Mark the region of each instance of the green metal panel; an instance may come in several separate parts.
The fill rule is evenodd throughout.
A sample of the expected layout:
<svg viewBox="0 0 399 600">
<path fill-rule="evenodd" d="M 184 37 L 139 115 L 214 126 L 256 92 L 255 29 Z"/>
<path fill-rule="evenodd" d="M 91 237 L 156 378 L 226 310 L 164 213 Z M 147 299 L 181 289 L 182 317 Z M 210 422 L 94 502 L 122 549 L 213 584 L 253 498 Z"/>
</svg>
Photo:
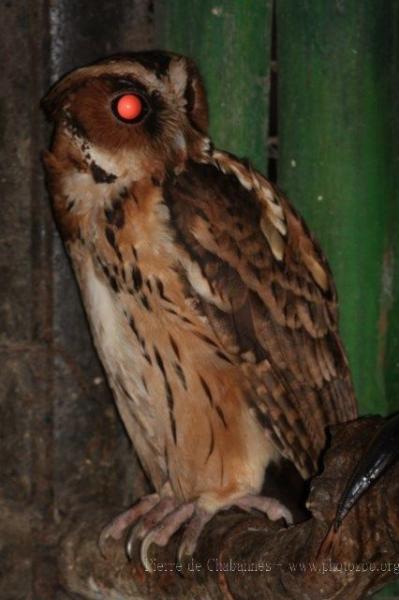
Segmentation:
<svg viewBox="0 0 399 600">
<path fill-rule="evenodd" d="M 166 0 L 158 20 L 161 27 L 160 36 L 164 47 L 193 57 L 199 65 L 206 84 L 211 111 L 211 133 L 215 144 L 219 147 L 250 158 L 263 172 L 266 167 L 268 115 L 269 71 L 269 60 L 271 41 L 271 0 L 221 0 L 217 2 L 209 0 L 194 0 L 187 2 L 180 0 Z"/>
<path fill-rule="evenodd" d="M 384 324 L 387 332 L 387 344 L 385 352 L 385 374 L 387 398 L 390 411 L 399 411 L 399 109 L 398 101 L 399 97 L 399 0 L 394 0 L 392 21 L 393 29 L 393 42 L 391 87 L 393 119 L 392 136 L 392 147 L 393 199 L 390 216 L 390 246 L 386 264 L 386 275 L 384 283 L 384 297 L 387 314 Z"/>
<path fill-rule="evenodd" d="M 387 230 L 392 204 L 391 136 L 392 122 L 390 87 L 391 78 L 393 2 L 376 0 L 341 0 L 336 2 L 297 0 L 277 0 L 277 45 L 279 76 L 279 183 L 302 213 L 320 240 L 329 259 L 337 282 L 341 311 L 341 329 L 349 355 L 360 406 L 362 412 L 385 412 L 388 407 L 384 394 L 384 375 L 383 370 L 385 301 L 382 294 L 382 285 L 389 252 Z"/>
</svg>

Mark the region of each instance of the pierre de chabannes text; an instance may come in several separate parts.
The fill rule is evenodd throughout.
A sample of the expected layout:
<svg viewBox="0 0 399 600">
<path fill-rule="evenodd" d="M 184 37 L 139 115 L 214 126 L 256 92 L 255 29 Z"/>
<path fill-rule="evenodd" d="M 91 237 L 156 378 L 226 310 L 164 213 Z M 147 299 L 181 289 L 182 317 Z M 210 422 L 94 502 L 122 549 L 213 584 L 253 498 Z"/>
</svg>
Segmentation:
<svg viewBox="0 0 399 600">
<path fill-rule="evenodd" d="M 383 562 L 335 562 L 330 560 L 318 562 L 302 562 L 272 563 L 260 561 L 256 562 L 235 561 L 231 559 L 223 561 L 217 558 L 210 558 L 204 563 L 191 558 L 187 563 L 177 562 L 161 562 L 154 559 L 149 561 L 149 565 L 152 571 L 160 573 L 171 572 L 185 572 L 183 571 L 196 572 L 206 571 L 211 572 L 235 572 L 248 573 L 252 572 L 267 573 L 277 569 L 284 569 L 293 572 L 314 572 L 323 573 L 340 572 L 344 573 L 353 572 L 392 572 L 399 575 L 399 563 Z"/>
</svg>

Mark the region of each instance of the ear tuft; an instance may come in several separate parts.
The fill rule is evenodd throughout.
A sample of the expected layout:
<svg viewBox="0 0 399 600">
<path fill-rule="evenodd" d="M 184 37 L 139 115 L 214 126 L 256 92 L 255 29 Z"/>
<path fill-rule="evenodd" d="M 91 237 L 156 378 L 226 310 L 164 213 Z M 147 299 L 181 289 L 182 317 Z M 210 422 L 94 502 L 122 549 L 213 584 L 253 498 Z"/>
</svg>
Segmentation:
<svg viewBox="0 0 399 600">
<path fill-rule="evenodd" d="M 186 107 L 187 115 L 193 126 L 203 133 L 207 133 L 208 125 L 208 105 L 206 93 L 202 78 L 196 65 L 191 59 L 179 56 L 172 61 L 169 68 L 169 73 L 170 79 L 178 96 L 183 97 L 186 101 Z"/>
</svg>

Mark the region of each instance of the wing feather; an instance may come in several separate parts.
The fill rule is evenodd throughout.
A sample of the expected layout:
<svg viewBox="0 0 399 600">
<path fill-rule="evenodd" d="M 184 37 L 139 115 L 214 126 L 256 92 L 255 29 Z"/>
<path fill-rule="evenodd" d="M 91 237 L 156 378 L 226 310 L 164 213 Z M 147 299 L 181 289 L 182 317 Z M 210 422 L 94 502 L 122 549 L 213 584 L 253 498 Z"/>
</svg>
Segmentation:
<svg viewBox="0 0 399 600">
<path fill-rule="evenodd" d="M 164 190 L 178 242 L 184 247 L 191 263 L 197 266 L 208 283 L 206 294 L 197 290 L 204 313 L 226 352 L 232 354 L 250 384 L 248 403 L 281 452 L 295 464 L 303 476 L 308 477 L 317 470 L 320 454 L 326 443 L 325 429 L 327 425 L 355 418 L 356 405 L 346 357 L 338 333 L 336 292 L 328 265 L 319 247 L 300 218 L 284 197 L 277 193 L 263 177 L 230 155 L 218 151 L 208 165 L 190 161 L 186 171 L 166 184 Z"/>
</svg>

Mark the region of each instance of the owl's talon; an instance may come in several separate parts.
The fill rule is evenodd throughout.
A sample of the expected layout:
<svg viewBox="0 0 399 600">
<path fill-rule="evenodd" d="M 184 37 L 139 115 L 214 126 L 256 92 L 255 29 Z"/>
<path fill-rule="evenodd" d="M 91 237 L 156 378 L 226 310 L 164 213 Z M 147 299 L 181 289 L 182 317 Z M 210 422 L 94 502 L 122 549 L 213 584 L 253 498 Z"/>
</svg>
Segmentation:
<svg viewBox="0 0 399 600">
<path fill-rule="evenodd" d="M 184 558 L 191 558 L 194 553 L 197 546 L 198 540 L 206 524 L 210 521 L 214 514 L 201 508 L 197 508 L 193 516 L 188 523 L 182 537 L 182 540 L 179 546 L 177 557 L 179 562 L 183 562 Z"/>
<path fill-rule="evenodd" d="M 140 521 L 133 525 L 133 526 L 129 533 L 126 543 L 126 552 L 129 559 L 132 559 L 134 555 L 134 551 L 135 541 L 144 539 L 149 533 L 153 529 L 170 513 L 171 513 L 176 506 L 178 502 L 174 497 L 164 497 L 159 500 L 159 502 L 152 506 L 147 513 L 144 514 Z"/>
<path fill-rule="evenodd" d="M 140 550 L 140 557 L 143 565 L 147 571 L 152 571 L 151 566 L 148 560 L 148 552 L 152 544 L 156 544 L 158 546 L 166 546 L 174 534 L 179 530 L 181 526 L 191 518 L 194 512 L 195 506 L 193 502 L 183 504 L 165 516 L 165 518 L 145 536 L 142 542 Z"/>
<path fill-rule="evenodd" d="M 159 499 L 159 494 L 151 494 L 143 497 L 130 508 L 117 516 L 107 525 L 102 530 L 99 537 L 98 544 L 100 551 L 103 556 L 106 556 L 106 546 L 109 539 L 117 540 L 121 539 L 126 529 L 133 524 L 144 515 L 151 510 L 152 507 L 158 503 Z"/>
<path fill-rule="evenodd" d="M 146 571 L 153 573 L 152 567 L 148 559 L 148 552 L 150 548 L 153 543 L 153 537 L 157 534 L 151 531 L 144 539 L 141 544 L 140 551 L 140 560 Z"/>
<path fill-rule="evenodd" d="M 129 535 L 126 541 L 125 548 L 126 554 L 128 559 L 132 561 L 134 554 L 134 543 L 136 538 L 132 535 L 133 532 L 135 528 L 133 528 L 129 534 Z"/>
</svg>

